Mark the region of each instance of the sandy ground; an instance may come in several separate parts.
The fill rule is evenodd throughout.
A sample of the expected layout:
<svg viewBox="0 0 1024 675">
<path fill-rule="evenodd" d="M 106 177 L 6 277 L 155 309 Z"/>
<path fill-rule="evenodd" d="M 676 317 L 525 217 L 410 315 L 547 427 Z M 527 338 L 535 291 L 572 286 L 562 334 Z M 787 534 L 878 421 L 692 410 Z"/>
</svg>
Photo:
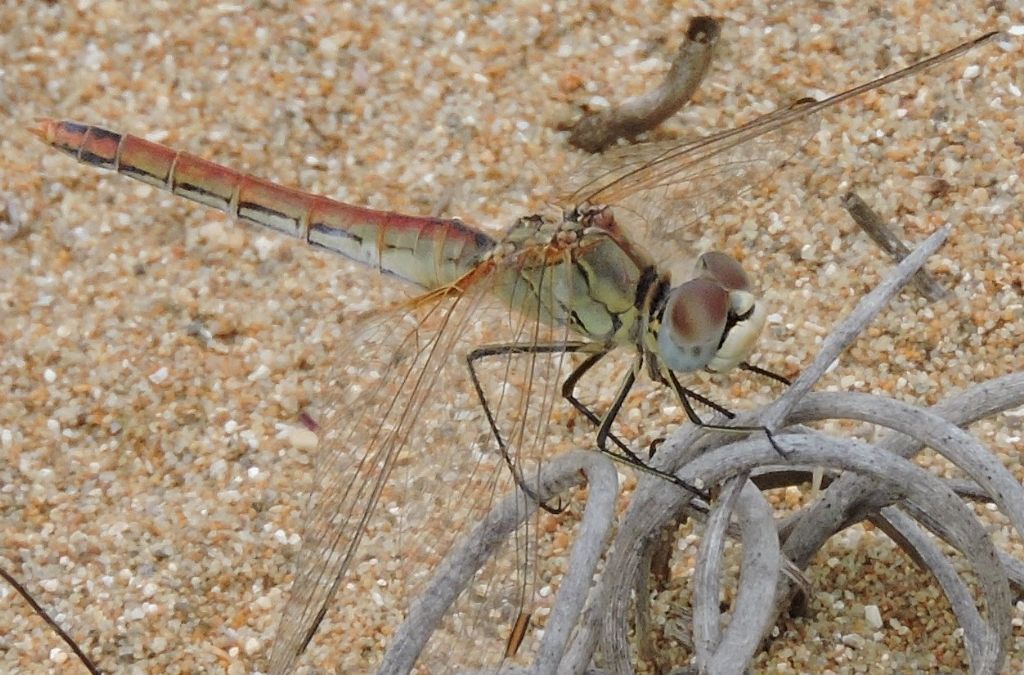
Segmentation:
<svg viewBox="0 0 1024 675">
<path fill-rule="evenodd" d="M 550 202 L 582 155 L 568 147 L 558 125 L 580 111 L 642 92 L 664 72 L 690 16 L 707 13 L 725 20 L 717 61 L 696 99 L 658 138 L 721 129 L 799 97 L 836 92 L 990 30 L 1016 28 L 1016 38 L 830 111 L 795 163 L 705 224 L 699 246 L 733 252 L 756 278 L 773 313 L 756 361 L 791 376 L 811 359 L 822 336 L 885 272 L 890 263 L 850 223 L 837 197 L 852 186 L 914 242 L 946 221 L 956 228 L 930 269 L 953 293 L 936 304 L 905 292 L 838 364 L 822 386 L 884 394 L 928 404 L 977 381 L 1024 369 L 1024 223 L 1022 219 L 1024 12 L 1016 2 L 963 2 L 939 11 L 930 2 L 734 3 L 727 2 L 497 3 L 451 2 L 436 6 L 311 2 L 203 3 L 27 2 L 0 8 L 0 190 L 9 202 L 0 256 L 0 560 L 109 672 L 248 672 L 263 669 L 289 582 L 314 457 L 299 412 L 319 404 L 349 316 L 397 293 L 353 265 L 276 235 L 230 225 L 221 215 L 121 177 L 86 168 L 36 142 L 24 129 L 40 114 L 70 118 L 148 137 L 255 174 L 365 206 L 458 216 L 493 231 Z M 788 623 L 755 665 L 758 672 L 883 672 L 966 668 L 954 621 L 939 590 L 881 535 L 868 531 L 835 543 L 815 564 L 813 618 Z M 345 593 L 302 663 L 329 672 L 368 671 L 385 643 L 392 614 L 374 605 L 372 594 Z M 0 585 L 0 672 L 82 672 L 77 660 L 14 593 Z M 1022 477 L 1020 414 L 978 425 L 974 431 Z M 720 399 L 768 401 L 773 387 L 741 377 L 707 383 Z M 1024 606 L 1018 604 L 1010 673 L 1024 670 Z M 864 619 L 864 605 L 879 605 L 885 625 L 875 630 Z M 1021 550 L 995 518 L 996 538 Z"/>
</svg>

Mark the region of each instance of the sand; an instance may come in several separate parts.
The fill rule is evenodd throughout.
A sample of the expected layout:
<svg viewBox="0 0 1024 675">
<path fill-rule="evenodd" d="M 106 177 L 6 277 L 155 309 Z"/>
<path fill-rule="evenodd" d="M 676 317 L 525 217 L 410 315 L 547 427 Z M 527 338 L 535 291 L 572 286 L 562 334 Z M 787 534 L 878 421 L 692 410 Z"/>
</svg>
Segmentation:
<svg viewBox="0 0 1024 675">
<path fill-rule="evenodd" d="M 83 0 L 77 3 L 19 2 L 0 8 L 0 191 L 9 202 L 0 264 L 0 560 L 109 672 L 249 672 L 264 669 L 292 570 L 315 453 L 299 414 L 328 400 L 324 389 L 354 315 L 408 292 L 349 263 L 272 233 L 231 225 L 223 216 L 131 180 L 85 167 L 43 146 L 25 130 L 38 115 L 69 118 L 147 137 L 267 178 L 369 207 L 457 216 L 492 232 L 551 203 L 583 155 L 568 147 L 558 125 L 579 113 L 642 92 L 665 71 L 690 16 L 707 13 L 724 19 L 722 46 L 696 101 L 654 137 L 711 132 L 804 96 L 833 93 L 993 29 L 1016 31 L 1007 46 L 989 45 L 956 62 L 828 111 L 802 155 L 706 224 L 696 245 L 740 256 L 772 309 L 756 362 L 791 376 L 811 359 L 822 336 L 888 270 L 889 262 L 843 213 L 838 197 L 853 187 L 912 243 L 948 221 L 955 231 L 929 268 L 952 293 L 934 305 L 907 290 L 840 361 L 821 387 L 871 392 L 929 405 L 975 382 L 1024 369 L 1024 223 L 1022 219 L 1024 12 L 1015 3 L 965 2 L 939 10 L 930 3 L 661 3 L 447 3 L 438 7 L 360 3 L 126 3 Z M 788 622 L 755 665 L 755 672 L 883 672 L 966 668 L 954 621 L 938 587 L 879 533 L 862 530 L 833 544 L 809 572 L 816 590 L 811 618 Z M 322 671 L 361 672 L 379 655 L 395 610 L 374 605 L 374 594 L 349 589 L 302 662 Z M 82 672 L 74 656 L 11 590 L 0 584 L 0 672 Z M 978 425 L 972 430 L 1022 478 L 1020 412 Z M 740 407 L 770 401 L 773 386 L 745 377 L 703 379 L 711 393 Z M 1024 670 L 1024 604 L 1018 603 L 1009 673 Z M 1021 543 L 993 516 L 994 537 L 1021 556 Z M 430 456 L 442 467 L 463 437 Z M 884 625 L 871 627 L 863 608 L 878 605 Z M 665 430 L 644 411 L 640 415 L 654 436 Z M 394 550 L 370 551 L 384 561 Z"/>
</svg>

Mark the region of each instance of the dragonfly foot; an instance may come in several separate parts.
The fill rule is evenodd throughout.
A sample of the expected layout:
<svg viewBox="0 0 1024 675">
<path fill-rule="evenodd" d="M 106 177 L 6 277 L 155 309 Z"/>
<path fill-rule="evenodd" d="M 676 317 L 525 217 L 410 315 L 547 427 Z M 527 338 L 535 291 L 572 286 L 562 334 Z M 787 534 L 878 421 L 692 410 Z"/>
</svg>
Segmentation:
<svg viewBox="0 0 1024 675">
<path fill-rule="evenodd" d="M 781 457 L 788 460 L 791 455 L 791 451 L 785 450 L 780 446 L 771 430 L 766 427 L 762 427 L 763 430 L 766 436 L 776 453 Z"/>
<path fill-rule="evenodd" d="M 558 515 L 564 512 L 568 505 L 563 503 L 560 496 L 556 498 L 557 506 L 550 505 L 548 501 L 542 500 L 536 492 L 528 487 L 517 478 L 517 484 L 529 500 L 535 502 L 538 506 L 546 512 L 553 515 Z"/>
<path fill-rule="evenodd" d="M 561 497 L 557 497 L 558 506 L 551 506 L 546 502 L 538 500 L 538 506 L 545 511 L 553 515 L 558 515 L 562 513 L 567 509 L 568 505 L 562 503 Z"/>
</svg>

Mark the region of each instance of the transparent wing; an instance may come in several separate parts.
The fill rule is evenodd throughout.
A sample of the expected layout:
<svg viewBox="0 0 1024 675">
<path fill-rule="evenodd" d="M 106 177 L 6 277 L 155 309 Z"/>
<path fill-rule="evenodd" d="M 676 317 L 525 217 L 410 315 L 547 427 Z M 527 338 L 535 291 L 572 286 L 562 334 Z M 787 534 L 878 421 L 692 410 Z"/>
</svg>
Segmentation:
<svg viewBox="0 0 1024 675">
<path fill-rule="evenodd" d="M 685 178 L 696 179 L 708 174 L 713 176 L 708 185 L 719 185 L 733 180 L 732 176 L 759 175 L 758 168 L 771 161 L 768 157 L 780 155 L 775 146 L 781 146 L 782 156 L 790 156 L 800 144 L 792 142 L 794 138 L 805 140 L 805 134 L 794 133 L 793 127 L 799 122 L 806 124 L 821 107 L 818 101 L 805 99 L 756 119 L 742 126 L 692 140 L 655 143 L 621 147 L 611 150 L 599 161 L 610 166 L 591 178 L 570 196 L 572 202 L 609 203 L 616 202 L 635 192 L 683 185 Z M 692 190 L 698 194 L 709 191 L 705 189 Z"/>
<path fill-rule="evenodd" d="M 378 661 L 386 638 L 455 541 L 479 521 L 498 498 L 515 490 L 512 474 L 489 429 L 465 360 L 474 347 L 490 344 L 559 344 L 567 339 L 565 326 L 550 322 L 542 301 L 533 313 L 516 313 L 490 292 L 501 279 L 515 278 L 513 260 L 507 268 L 477 275 L 470 291 L 431 294 L 362 323 L 332 384 L 338 394 L 321 418 L 320 448 L 291 595 L 285 608 L 271 659 L 271 672 L 289 672 L 326 615 L 328 625 L 313 639 L 326 645 L 348 642 L 346 661 L 331 662 L 362 672 Z M 446 628 L 435 635 L 420 661 L 429 673 L 467 667 L 490 667 L 502 662 L 509 633 L 519 616 L 530 615 L 535 592 L 536 523 L 527 523 L 476 577 L 451 610 Z M 569 364 L 565 353 L 498 353 L 477 362 L 476 371 L 493 416 L 502 433 L 511 463 L 524 476 L 535 474 L 551 452 L 549 423 L 555 406 L 562 406 L 558 387 Z M 350 651 L 364 639 L 371 648 Z M 528 640 L 520 657 L 529 658 Z"/>
<path fill-rule="evenodd" d="M 565 198 L 567 204 L 615 205 L 616 219 L 625 224 L 636 241 L 651 251 L 666 251 L 666 244 L 676 243 L 684 246 L 694 237 L 697 225 L 704 217 L 735 198 L 737 194 L 765 180 L 793 157 L 815 132 L 820 121 L 821 103 L 805 99 L 737 128 L 694 140 L 663 142 L 616 148 L 585 163 L 580 173 L 592 175 L 581 186 Z M 672 255 L 678 256 L 676 247 L 669 246 Z"/>
<path fill-rule="evenodd" d="M 999 36 L 990 33 L 903 69 L 822 100 L 805 99 L 736 128 L 691 141 L 655 144 L 618 150 L 583 167 L 592 176 L 562 202 L 571 205 L 583 204 L 618 205 L 617 215 L 620 221 L 627 221 L 637 241 L 652 250 L 672 249 L 671 243 L 686 243 L 700 219 L 734 197 L 739 191 L 764 180 L 799 150 L 817 127 L 820 112 L 837 104 L 949 60 Z"/>
<path fill-rule="evenodd" d="M 540 294 L 539 301 L 526 312 L 511 312 L 501 301 L 480 316 L 497 316 L 502 323 L 496 342 L 492 336 L 475 336 L 475 348 L 484 345 L 497 348 L 475 361 L 475 372 L 512 462 L 512 470 L 503 465 L 496 468 L 497 481 L 484 510 L 474 510 L 471 522 L 476 525 L 499 498 L 510 493 L 519 495 L 521 509 L 533 509 L 532 499 L 514 484 L 513 469 L 528 484 L 534 485 L 545 463 L 559 453 L 579 446 L 579 439 L 571 440 L 551 420 L 575 418 L 575 414 L 560 395 L 560 386 L 571 368 L 572 357 L 564 352 L 549 350 L 568 343 L 571 336 L 563 324 L 550 321 L 554 300 L 551 295 L 566 267 L 556 264 L 543 268 L 548 280 L 525 282 L 517 276 L 512 294 L 523 292 Z M 541 588 L 557 588 L 560 558 L 543 535 L 556 529 L 544 525 L 556 518 L 558 531 L 567 534 L 576 518 L 566 497 L 550 501 L 547 506 L 568 509 L 556 516 L 539 510 L 532 519 L 527 519 L 478 571 L 439 629 L 432 637 L 418 663 L 423 672 L 496 671 L 501 666 L 530 664 L 539 644 L 538 629 L 542 629 L 550 593 L 541 593 Z M 529 629 L 513 655 L 504 654 L 517 622 L 529 620 Z M 524 352 L 517 349 L 532 346 L 545 351 Z M 582 429 L 584 438 L 593 435 L 589 429 Z M 487 438 L 494 453 L 495 441 Z"/>
</svg>

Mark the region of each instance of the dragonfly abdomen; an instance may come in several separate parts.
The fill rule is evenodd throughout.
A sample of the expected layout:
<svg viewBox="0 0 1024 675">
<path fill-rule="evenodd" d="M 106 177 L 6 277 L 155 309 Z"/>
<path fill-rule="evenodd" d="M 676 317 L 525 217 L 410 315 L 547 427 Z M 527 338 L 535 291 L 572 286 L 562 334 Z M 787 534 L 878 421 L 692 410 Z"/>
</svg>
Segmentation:
<svg viewBox="0 0 1024 675">
<path fill-rule="evenodd" d="M 253 177 L 196 156 L 128 134 L 120 134 L 100 127 L 44 118 L 33 131 L 47 143 L 88 165 L 109 169 L 224 212 L 244 222 L 272 229 L 344 256 L 430 290 L 447 285 L 464 275 L 495 245 L 492 237 L 457 220 L 414 216 L 362 208 Z"/>
</svg>

